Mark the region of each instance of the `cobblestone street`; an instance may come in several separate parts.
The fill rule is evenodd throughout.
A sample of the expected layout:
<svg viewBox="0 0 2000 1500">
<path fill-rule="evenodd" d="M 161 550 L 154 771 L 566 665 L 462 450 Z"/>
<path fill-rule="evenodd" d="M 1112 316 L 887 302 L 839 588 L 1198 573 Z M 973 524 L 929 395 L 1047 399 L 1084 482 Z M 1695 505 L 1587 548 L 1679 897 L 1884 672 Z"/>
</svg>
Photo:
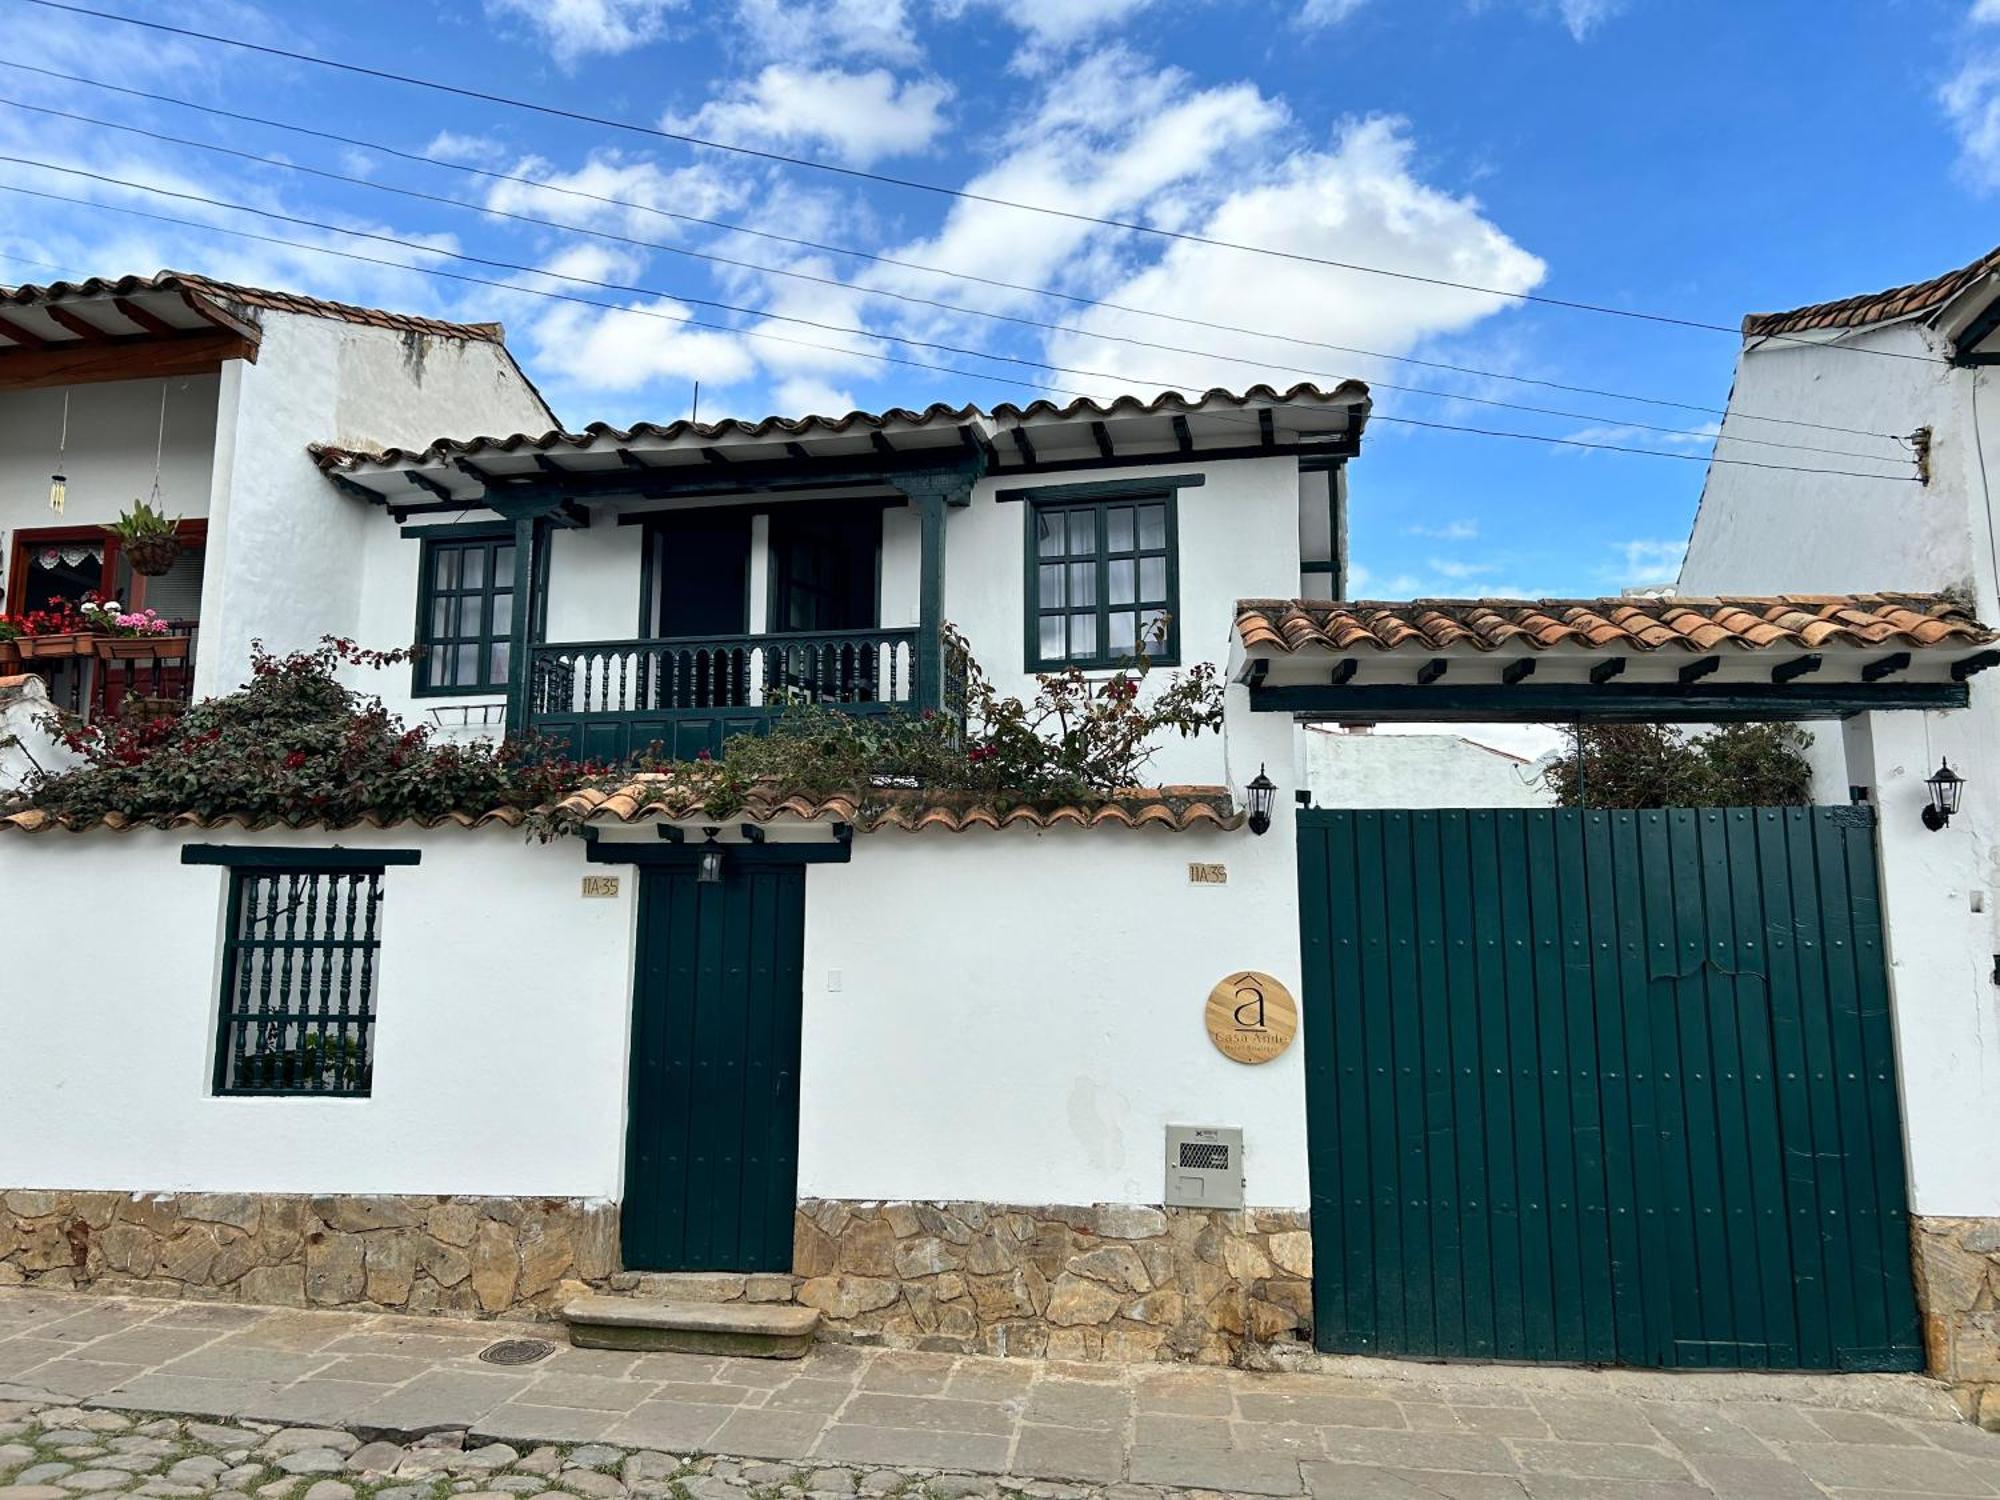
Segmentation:
<svg viewBox="0 0 2000 1500">
<path fill-rule="evenodd" d="M 1190 1495 L 1338 1496 L 1356 1500 L 1663 1500 L 2000 1495 L 2000 1438 L 1960 1422 L 1942 1389 L 1915 1377 L 1690 1375 L 1329 1361 L 1319 1372 L 1261 1373 L 1195 1367 L 1084 1365 L 822 1346 L 797 1363 L 556 1348 L 525 1366 L 492 1365 L 478 1356 L 502 1339 L 561 1340 L 556 1327 L 74 1296 L 28 1289 L 0 1292 L 0 1500 L 53 1500 L 127 1492 L 160 1500 L 448 1500 L 456 1495 L 564 1500 L 710 1500 L 730 1496 L 1042 1497 L 1046 1500 L 1153 1500 Z"/>
</svg>

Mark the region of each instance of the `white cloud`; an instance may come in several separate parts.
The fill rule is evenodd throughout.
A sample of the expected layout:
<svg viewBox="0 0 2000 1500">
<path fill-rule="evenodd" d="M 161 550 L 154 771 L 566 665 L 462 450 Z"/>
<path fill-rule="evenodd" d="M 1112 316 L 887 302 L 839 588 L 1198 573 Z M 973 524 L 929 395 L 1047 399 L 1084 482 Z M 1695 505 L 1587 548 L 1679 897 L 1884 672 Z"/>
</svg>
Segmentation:
<svg viewBox="0 0 2000 1500">
<path fill-rule="evenodd" d="M 773 389 L 772 410 L 777 413 L 797 417 L 808 415 L 841 416 L 857 408 L 857 403 L 850 392 L 827 382 L 809 377 L 793 377 L 779 381 Z"/>
<path fill-rule="evenodd" d="M 796 59 L 802 54 L 859 58 L 906 65 L 921 61 L 922 51 L 916 40 L 918 25 L 909 17 L 905 0 L 737 0 L 737 19 L 745 36 L 760 53 L 769 57 Z"/>
<path fill-rule="evenodd" d="M 1959 168 L 1969 180 L 1982 189 L 2000 188 L 2000 49 L 1977 49 L 1964 59 L 1956 73 L 1940 88 L 1938 98 L 1960 146 Z M 1989 0 L 1996 12 L 2000 12 L 2000 4 Z"/>
<path fill-rule="evenodd" d="M 697 380 L 716 387 L 743 380 L 754 372 L 757 364 L 741 335 L 732 331 L 690 327 L 675 320 L 701 314 L 671 299 L 628 299 L 617 305 L 656 315 L 638 316 L 567 302 L 547 302 L 527 326 L 524 337 L 534 351 L 528 362 L 539 373 L 545 370 L 573 389 L 595 392 L 632 390 L 654 381 Z M 541 263 L 551 274 L 600 281 L 630 281 L 636 269 L 633 259 L 594 245 L 573 246 Z M 524 277 L 523 286 L 544 286 L 540 278 Z M 582 292 L 594 300 L 605 300 L 595 293 Z"/>
<path fill-rule="evenodd" d="M 1297 16 L 1300 23 L 1310 28 L 1338 25 L 1348 19 L 1366 4 L 1368 0 L 1306 0 Z"/>
<path fill-rule="evenodd" d="M 705 163 L 669 170 L 648 158 L 628 158 L 613 149 L 593 155 L 573 171 L 560 171 L 538 156 L 524 159 L 513 168 L 510 177 L 531 179 L 542 187 L 505 180 L 493 182 L 487 194 L 487 206 L 498 211 L 525 214 L 593 228 L 613 227 L 633 237 L 657 240 L 680 233 L 680 222 L 667 214 L 714 218 L 742 204 L 746 187 L 713 164 Z"/>
<path fill-rule="evenodd" d="M 1582 42 L 1595 27 L 1622 9 L 1623 0 L 1558 0 L 1556 7 L 1557 12 L 1575 40 Z"/>
<path fill-rule="evenodd" d="M 1476 539 L 1479 534 L 1478 521 L 1470 518 L 1459 518 L 1434 526 L 1415 523 L 1406 528 L 1407 534 L 1436 540 L 1453 541 L 1464 541 Z"/>
<path fill-rule="evenodd" d="M 1413 171 L 1414 146 L 1402 121 L 1377 117 L 1347 125 L 1330 151 L 1299 151 L 1262 175 L 1230 173 L 1219 200 L 1190 225 L 1205 237 L 1515 292 L 1527 292 L 1542 281 L 1546 266 L 1487 219 L 1477 201 L 1427 185 Z M 1512 304 L 1504 297 L 1180 240 L 1103 292 L 1105 299 L 1126 306 L 1166 309 L 1215 324 L 1284 329 L 1302 339 L 1402 354 L 1426 339 L 1464 331 Z M 1201 344 L 1227 360 L 1165 355 L 1110 341 L 1105 335 L 1158 339 L 1160 326 L 1151 319 L 1098 307 L 1076 319 L 1083 331 L 1050 337 L 1050 358 L 1061 365 L 1107 372 L 1121 382 L 1188 387 L 1329 377 L 1329 365 L 1364 373 L 1355 356 L 1301 355 L 1302 363 L 1287 363 L 1267 339 L 1206 330 Z"/>
<path fill-rule="evenodd" d="M 510 16 L 524 22 L 548 48 L 557 65 L 568 70 L 588 56 L 625 53 L 652 42 L 664 33 L 667 14 L 678 8 L 680 0 L 487 0 L 488 15 Z"/>
<path fill-rule="evenodd" d="M 774 62 L 750 79 L 740 80 L 689 117 L 669 116 L 664 125 L 672 130 L 718 138 L 732 143 L 823 147 L 848 164 L 866 166 L 885 157 L 913 153 L 927 148 L 946 126 L 941 107 L 951 98 L 951 89 L 935 80 L 901 80 L 882 67 L 863 72 L 805 69 Z"/>
<path fill-rule="evenodd" d="M 1512 4 L 1523 10 L 1532 17 L 1554 18 L 1562 23 L 1574 40 L 1581 42 L 1601 24 L 1624 9 L 1627 0 L 1465 0 L 1466 8 L 1475 13 Z M 1310 27 L 1332 25 L 1345 21 L 1364 6 L 1369 0 L 1304 0 L 1297 18 L 1300 24 Z M 1981 7 L 1991 6 L 2000 12 L 2000 0 L 1977 0 Z"/>
<path fill-rule="evenodd" d="M 1968 19 L 1974 24 L 2000 24 L 2000 0 L 1976 0 Z"/>
<path fill-rule="evenodd" d="M 423 149 L 423 154 L 437 160 L 486 164 L 496 161 L 504 155 L 504 149 L 498 140 L 490 136 L 457 133 L 447 129 L 439 131 Z"/>
<path fill-rule="evenodd" d="M 1686 538 L 1673 539 L 1632 539 L 1613 544 L 1613 550 L 1618 556 L 1619 561 L 1600 570 L 1600 575 L 1621 587 L 1645 587 L 1670 583 L 1678 576 L 1686 551 Z"/>
</svg>

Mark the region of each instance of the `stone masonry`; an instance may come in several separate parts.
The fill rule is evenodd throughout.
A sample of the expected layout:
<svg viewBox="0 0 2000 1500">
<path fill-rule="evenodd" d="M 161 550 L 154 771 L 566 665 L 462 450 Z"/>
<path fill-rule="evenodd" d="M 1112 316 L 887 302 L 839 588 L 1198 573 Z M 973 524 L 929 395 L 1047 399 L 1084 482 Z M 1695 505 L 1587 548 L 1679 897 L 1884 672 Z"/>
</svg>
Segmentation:
<svg viewBox="0 0 2000 1500">
<path fill-rule="evenodd" d="M 585 1285 L 603 1285 L 616 1267 L 616 1205 L 561 1199 L 241 1194 L 132 1194 L 96 1191 L 0 1191 L 0 1287 L 23 1284 L 86 1289 L 114 1294 L 180 1297 L 262 1304 L 525 1317 L 548 1316 Z"/>
<path fill-rule="evenodd" d="M 1311 1337 L 1311 1244 L 1304 1213 L 1263 1210 L 1233 1213 L 1119 1205 L 1080 1207 L 806 1200 L 796 1213 L 793 1275 L 706 1275 L 693 1290 L 709 1300 L 795 1300 L 822 1311 L 824 1338 L 879 1346 L 1086 1360 L 1254 1363 Z M 649 1277 L 619 1269 L 616 1205 L 561 1199 L 235 1194 L 130 1194 L 95 1191 L 0 1191 L 0 1283 L 270 1305 L 548 1319 L 582 1291 L 648 1292 Z"/>
<path fill-rule="evenodd" d="M 1968 1414 L 1990 1429 L 2000 1429 L 2000 1218 L 1914 1218 L 1912 1231 L 1917 1284 L 1929 1373 L 1951 1384 Z"/>
</svg>

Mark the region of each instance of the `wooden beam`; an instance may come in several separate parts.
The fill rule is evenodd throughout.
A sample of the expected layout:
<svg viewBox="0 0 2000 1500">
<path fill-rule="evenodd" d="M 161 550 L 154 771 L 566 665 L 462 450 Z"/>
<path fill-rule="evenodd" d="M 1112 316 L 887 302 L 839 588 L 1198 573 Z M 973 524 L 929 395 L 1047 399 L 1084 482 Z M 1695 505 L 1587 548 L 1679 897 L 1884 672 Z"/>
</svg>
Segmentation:
<svg viewBox="0 0 2000 1500">
<path fill-rule="evenodd" d="M 620 448 L 615 451 L 621 465 L 627 469 L 644 472 L 649 470 L 653 467 L 629 449 Z"/>
<path fill-rule="evenodd" d="M 78 335 L 79 340 L 89 343 L 102 343 L 111 341 L 116 335 L 56 303 L 42 306 L 42 311 L 59 325 Z"/>
<path fill-rule="evenodd" d="M 766 831 L 762 826 L 751 822 L 746 822 L 740 825 L 740 831 L 745 841 L 752 844 L 763 844 L 766 840 Z"/>
<path fill-rule="evenodd" d="M 184 335 L 190 331 L 164 320 L 132 299 L 120 297 L 113 299 L 113 306 L 118 313 L 137 326 L 145 333 L 158 337 L 174 337 Z"/>
<path fill-rule="evenodd" d="M 1613 657 L 1593 665 L 1588 674 L 1590 683 L 1594 685 L 1603 685 L 1616 676 L 1624 672 L 1628 662 L 1622 657 Z"/>
<path fill-rule="evenodd" d="M 896 448 L 884 432 L 873 428 L 869 433 L 871 445 L 877 452 L 893 456 L 899 454 L 901 450 Z"/>
<path fill-rule="evenodd" d="M 192 313 L 212 328 L 254 341 L 262 337 L 258 326 L 232 316 L 204 298 L 183 290 L 180 295 L 183 303 Z"/>
<path fill-rule="evenodd" d="M 1275 448 L 1276 444 L 1274 413 L 1270 407 L 1259 409 L 1258 419 L 1261 438 L 1261 446 L 1267 449 Z"/>
<path fill-rule="evenodd" d="M 1415 680 L 1419 686 L 1427 686 L 1437 681 L 1445 675 L 1448 669 L 1448 661 L 1442 657 L 1435 657 L 1426 662 L 1418 669 Z"/>
<path fill-rule="evenodd" d="M 504 488 L 508 481 L 503 480 L 482 466 L 467 458 L 460 456 L 452 458 L 453 465 L 460 471 L 479 482 L 486 490 Z"/>
<path fill-rule="evenodd" d="M 22 349 L 38 352 L 51 349 L 52 341 L 26 328 L 8 317 L 0 316 L 0 334 Z"/>
<path fill-rule="evenodd" d="M 1249 690 L 1251 710 L 1334 720 L 1372 720 L 1380 722 L 1714 722 L 1841 719 L 1860 712 L 1963 708 L 1969 701 L 1969 685 L 1962 683 L 1886 683 L 1874 688 L 1855 683 L 1802 683 L 1780 686 L 1754 681 L 1692 684 L 1651 681 L 1603 688 L 1581 683 L 1525 683 L 1511 688 L 1495 683 L 1426 687 L 1404 684 L 1263 686 Z"/>
<path fill-rule="evenodd" d="M 1090 422 L 1090 427 L 1100 456 L 1106 459 L 1115 458 L 1115 450 L 1106 424 L 1102 420 Z"/>
<path fill-rule="evenodd" d="M 1682 666 L 1677 673 L 1677 681 L 1684 685 L 1691 684 L 1717 671 L 1720 666 L 1720 656 L 1708 656 Z"/>
<path fill-rule="evenodd" d="M 1963 682 L 1972 675 L 2000 664 L 2000 651 L 1988 650 L 1960 660 L 1952 664 L 1950 674 L 1954 681 Z"/>
<path fill-rule="evenodd" d="M 1194 452 L 1194 445 L 1190 427 L 1185 416 L 1180 414 L 1174 414 L 1170 419 L 1178 451 L 1184 454 Z"/>
<path fill-rule="evenodd" d="M 1336 661 L 1330 673 L 1330 683 L 1334 686 L 1341 686 L 1350 682 L 1358 670 L 1358 660 L 1352 657 L 1348 657 Z"/>
<path fill-rule="evenodd" d="M 149 379 L 214 372 L 228 359 L 256 361 L 257 343 L 222 333 L 202 333 L 170 339 L 94 344 L 72 343 L 39 350 L 21 349 L 0 352 L 0 392 L 122 380 Z"/>
<path fill-rule="evenodd" d="M 1269 658 L 1254 658 L 1248 664 L 1248 669 L 1245 680 L 1249 685 L 1260 686 L 1266 681 L 1270 667 Z"/>
<path fill-rule="evenodd" d="M 1024 461 L 1032 466 L 1036 461 L 1036 454 L 1032 443 L 1024 429 L 1017 425 L 1008 430 L 1018 452 Z"/>
<path fill-rule="evenodd" d="M 549 455 L 544 453 L 536 453 L 531 456 L 538 470 L 557 476 L 571 476 L 576 472 L 562 465 Z"/>
<path fill-rule="evenodd" d="M 1912 659 L 1910 651 L 1901 651 L 1865 665 L 1860 673 L 1863 683 L 1873 683 L 1907 669 Z"/>
<path fill-rule="evenodd" d="M 1775 684 L 1788 683 L 1820 669 L 1824 661 L 1819 653 L 1808 653 L 1776 665 L 1771 669 L 1770 680 Z"/>
<path fill-rule="evenodd" d="M 442 500 L 454 501 L 458 499 L 446 486 L 417 469 L 411 468 L 402 471 L 403 477 L 415 486 L 432 494 Z"/>
<path fill-rule="evenodd" d="M 1502 682 L 1511 686 L 1521 682 L 1534 673 L 1537 663 L 1533 658 L 1522 657 L 1511 662 L 1502 670 Z"/>
<path fill-rule="evenodd" d="M 794 441 L 787 441 L 784 445 L 786 451 L 792 458 L 802 461 L 809 461 L 811 456 L 808 450 L 801 443 Z"/>
<path fill-rule="evenodd" d="M 705 446 L 700 449 L 701 456 L 707 464 L 720 467 L 729 467 L 732 461 L 720 450 L 712 446 Z"/>
<path fill-rule="evenodd" d="M 685 831 L 676 825 L 663 823 L 657 826 L 657 834 L 663 840 L 669 843 L 680 844 L 685 841 Z"/>
<path fill-rule="evenodd" d="M 999 454 L 990 439 L 973 424 L 960 424 L 958 429 L 961 440 L 968 450 L 978 452 L 989 470 L 998 468 L 1000 464 Z"/>
</svg>

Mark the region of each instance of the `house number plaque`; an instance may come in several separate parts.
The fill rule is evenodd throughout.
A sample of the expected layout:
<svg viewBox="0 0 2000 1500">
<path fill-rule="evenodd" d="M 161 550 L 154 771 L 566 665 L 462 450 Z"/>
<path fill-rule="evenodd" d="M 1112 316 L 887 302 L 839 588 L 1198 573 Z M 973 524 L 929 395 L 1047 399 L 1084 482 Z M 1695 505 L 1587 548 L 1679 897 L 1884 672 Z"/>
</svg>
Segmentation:
<svg viewBox="0 0 2000 1500">
<path fill-rule="evenodd" d="M 619 892 L 619 880 L 617 876 L 601 875 L 586 875 L 581 879 L 581 895 L 586 898 L 615 898 Z"/>
<path fill-rule="evenodd" d="M 1241 971 L 1227 976 L 1210 991 L 1205 1010 L 1205 1025 L 1216 1048 L 1236 1062 L 1253 1065 L 1268 1062 L 1282 1055 L 1294 1040 L 1298 1025 L 1297 1006 L 1291 993 L 1276 977 L 1257 971 Z"/>
</svg>

